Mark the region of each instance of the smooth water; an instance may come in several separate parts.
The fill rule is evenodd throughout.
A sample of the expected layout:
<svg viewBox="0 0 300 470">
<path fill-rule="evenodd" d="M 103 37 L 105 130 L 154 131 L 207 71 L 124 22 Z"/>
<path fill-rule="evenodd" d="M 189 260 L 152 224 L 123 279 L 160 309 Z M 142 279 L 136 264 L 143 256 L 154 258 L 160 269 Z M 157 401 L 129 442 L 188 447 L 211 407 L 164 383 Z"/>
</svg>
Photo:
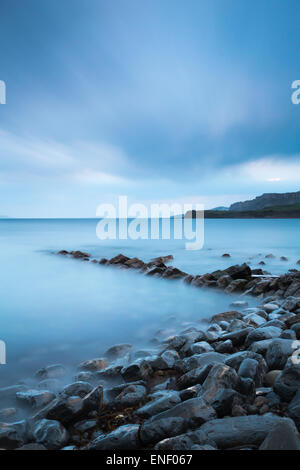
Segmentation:
<svg viewBox="0 0 300 470">
<path fill-rule="evenodd" d="M 200 274 L 241 262 L 251 262 L 251 267 L 258 267 L 258 263 L 269 252 L 276 256 L 273 260 L 266 259 L 266 269 L 277 274 L 296 267 L 296 262 L 300 257 L 299 243 L 300 220 L 205 220 L 205 244 L 201 251 L 186 251 L 184 240 L 144 240 L 100 241 L 96 236 L 97 220 L 25 220 L 1 219 L 0 224 L 0 339 L 6 342 L 7 350 L 7 365 L 0 365 L 1 384 L 7 384 L 32 374 L 39 367 L 57 362 L 72 365 L 89 358 L 100 356 L 108 346 L 120 342 L 131 342 L 145 347 L 158 328 L 167 328 L 172 331 L 172 317 L 182 324 L 207 318 L 212 314 L 226 310 L 233 299 L 229 296 L 185 285 L 181 282 L 149 278 L 135 272 L 106 267 L 54 255 L 60 249 L 89 251 L 96 258 L 111 257 L 120 253 L 147 261 L 156 256 L 174 254 L 174 265 L 189 273 Z M 225 252 L 232 254 L 230 259 L 220 257 Z M 289 262 L 280 261 L 280 256 L 288 256 Z"/>
</svg>

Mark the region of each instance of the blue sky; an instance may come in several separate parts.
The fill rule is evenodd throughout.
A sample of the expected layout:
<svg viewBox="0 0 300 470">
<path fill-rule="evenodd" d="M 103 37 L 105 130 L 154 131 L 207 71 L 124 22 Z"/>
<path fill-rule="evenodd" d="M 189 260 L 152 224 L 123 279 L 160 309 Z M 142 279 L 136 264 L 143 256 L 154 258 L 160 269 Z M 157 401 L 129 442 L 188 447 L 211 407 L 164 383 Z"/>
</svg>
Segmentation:
<svg viewBox="0 0 300 470">
<path fill-rule="evenodd" d="M 0 0 L 0 79 L 5 81 L 7 89 L 7 105 L 0 105 L 0 214 L 18 217 L 94 217 L 99 203 L 116 201 L 117 195 L 129 195 L 129 202 L 202 202 L 208 208 L 250 198 L 262 193 L 300 190 L 300 107 L 291 103 L 291 83 L 300 78 L 299 52 L 300 48 L 299 0 L 256 0 L 249 2 L 237 0 L 28 0 Z"/>
</svg>

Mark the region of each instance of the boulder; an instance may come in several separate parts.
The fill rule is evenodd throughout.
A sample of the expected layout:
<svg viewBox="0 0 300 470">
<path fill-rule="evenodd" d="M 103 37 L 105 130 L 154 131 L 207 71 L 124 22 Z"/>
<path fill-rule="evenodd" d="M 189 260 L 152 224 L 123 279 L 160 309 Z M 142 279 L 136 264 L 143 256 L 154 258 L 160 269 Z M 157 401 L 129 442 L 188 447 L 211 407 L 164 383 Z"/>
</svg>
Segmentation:
<svg viewBox="0 0 300 470">
<path fill-rule="evenodd" d="M 6 449 L 11 450 L 9 449 L 14 449 L 23 445 L 29 440 L 29 435 L 27 423 L 25 420 L 12 423 L 0 423 L 0 448 Z"/>
<path fill-rule="evenodd" d="M 276 338 L 278 339 L 273 339 L 268 348 L 266 355 L 266 361 L 268 365 L 270 370 L 277 369 L 283 370 L 288 358 L 292 355 L 295 350 L 294 345 L 294 340 L 284 339 Z"/>
<path fill-rule="evenodd" d="M 224 389 L 236 389 L 239 379 L 237 374 L 235 370 L 227 365 L 223 364 L 217 364 L 212 367 L 202 387 L 202 397 L 206 402 L 211 404 L 219 392 Z"/>
<path fill-rule="evenodd" d="M 280 328 L 273 326 L 269 326 L 267 327 L 261 327 L 256 329 L 252 331 L 248 334 L 245 342 L 245 346 L 248 347 L 254 342 L 270 339 L 277 338 L 281 336 L 282 331 Z"/>
<path fill-rule="evenodd" d="M 179 394 L 177 391 L 169 390 L 168 391 L 156 392 L 154 394 L 150 395 L 151 401 L 136 411 L 136 414 L 142 418 L 149 418 L 153 416 L 163 412 L 171 408 L 179 403 L 181 403 L 181 399 Z"/>
<path fill-rule="evenodd" d="M 141 385 L 127 385 L 122 391 L 115 399 L 115 402 L 118 406 L 123 407 L 130 407 L 139 405 L 144 399 L 147 395 L 147 391 L 145 387 Z"/>
<path fill-rule="evenodd" d="M 87 395 L 87 394 L 93 390 L 93 386 L 89 383 L 84 381 L 77 381 L 65 386 L 60 394 L 68 397 L 73 396 L 78 396 L 82 398 Z"/>
<path fill-rule="evenodd" d="M 35 376 L 41 380 L 47 379 L 60 378 L 64 377 L 66 374 L 66 369 L 63 365 L 59 364 L 54 364 L 38 370 L 35 375 Z"/>
<path fill-rule="evenodd" d="M 179 390 L 185 389 L 185 388 L 199 384 L 203 384 L 209 373 L 209 372 L 213 366 L 213 364 L 209 364 L 202 367 L 195 368 L 184 374 L 177 379 L 177 386 Z"/>
<path fill-rule="evenodd" d="M 277 377 L 274 383 L 274 390 L 276 394 L 280 396 L 282 400 L 289 403 L 300 388 L 300 364 L 297 365 L 292 365 L 284 369 Z"/>
<path fill-rule="evenodd" d="M 105 352 L 104 356 L 108 358 L 110 360 L 115 360 L 123 357 L 132 350 L 132 345 L 130 344 L 119 344 L 111 347 Z"/>
<path fill-rule="evenodd" d="M 36 390 L 32 389 L 30 390 L 16 393 L 16 398 L 19 403 L 25 406 L 27 406 L 33 409 L 37 409 L 45 406 L 56 398 L 56 394 L 48 390 Z"/>
<path fill-rule="evenodd" d="M 138 434 L 139 430 L 139 425 L 133 424 L 128 424 L 119 427 L 110 433 L 101 435 L 92 441 L 88 446 L 88 450 L 135 450 L 140 448 L 140 443 Z"/>
<path fill-rule="evenodd" d="M 122 368 L 121 373 L 122 377 L 127 381 L 134 381 L 147 379 L 152 373 L 152 369 L 148 362 L 146 360 L 142 359 L 141 360 L 137 360 L 129 365 Z"/>
<path fill-rule="evenodd" d="M 44 446 L 49 450 L 59 449 L 65 446 L 68 440 L 68 433 L 59 421 L 43 419 L 42 420 L 35 422 L 32 428 L 32 435 L 35 442 Z"/>
<path fill-rule="evenodd" d="M 267 436 L 259 448 L 259 450 L 285 450 L 300 450 L 300 436 L 296 427 L 292 420 L 285 420 L 284 422 L 280 422 L 275 425 L 273 429 L 269 432 Z"/>
</svg>

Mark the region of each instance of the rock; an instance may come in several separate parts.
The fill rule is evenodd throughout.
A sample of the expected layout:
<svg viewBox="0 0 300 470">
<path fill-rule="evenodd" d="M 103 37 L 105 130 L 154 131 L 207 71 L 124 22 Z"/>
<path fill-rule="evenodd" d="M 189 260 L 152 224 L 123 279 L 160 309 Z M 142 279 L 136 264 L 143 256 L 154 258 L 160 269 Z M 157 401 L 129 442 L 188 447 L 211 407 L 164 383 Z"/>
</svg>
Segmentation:
<svg viewBox="0 0 300 470">
<path fill-rule="evenodd" d="M 105 358 L 95 358 L 97 359 L 93 359 L 85 361 L 79 364 L 79 370 L 94 372 L 105 369 L 106 368 L 108 364 Z"/>
<path fill-rule="evenodd" d="M 224 270 L 226 273 L 226 274 L 230 275 L 232 279 L 236 280 L 237 279 L 241 279 L 250 278 L 251 276 L 251 270 L 249 266 L 245 263 L 241 265 L 235 265 L 228 268 Z"/>
<path fill-rule="evenodd" d="M 23 445 L 28 441 L 28 431 L 27 422 L 24 420 L 20 421 L 8 424 L 9 423 L 0 423 L 0 448 L 6 449 L 11 450 L 9 449 L 14 449 Z"/>
<path fill-rule="evenodd" d="M 23 446 L 16 449 L 14 450 L 19 450 L 24 451 L 28 450 L 29 451 L 33 451 L 37 450 L 38 451 L 43 450 L 41 451 L 47 450 L 45 446 L 41 444 L 34 443 L 24 444 Z"/>
<path fill-rule="evenodd" d="M 243 316 L 240 312 L 233 310 L 231 311 L 223 312 L 212 316 L 212 317 L 211 321 L 214 322 L 218 323 L 221 321 L 228 321 L 236 319 L 242 319 L 243 317 Z"/>
<path fill-rule="evenodd" d="M 192 355 L 197 354 L 201 354 L 206 352 L 210 352 L 214 351 L 214 350 L 210 344 L 205 341 L 200 341 L 202 342 L 197 342 L 192 344 L 190 348 L 190 350 Z"/>
<path fill-rule="evenodd" d="M 273 371 L 269 371 L 264 377 L 264 385 L 267 387 L 273 387 L 276 379 L 281 372 L 280 370 L 271 370 Z"/>
<path fill-rule="evenodd" d="M 231 340 L 225 340 L 227 341 L 217 343 L 215 347 L 215 351 L 222 354 L 231 354 L 233 351 L 234 350 L 233 345 Z"/>
<path fill-rule="evenodd" d="M 232 256 L 231 255 L 227 253 L 223 253 L 225 254 L 222 254 L 222 257 L 228 258 Z"/>
<path fill-rule="evenodd" d="M 251 352 L 256 353 L 260 355 L 265 356 L 267 352 L 268 348 L 272 341 L 271 339 L 269 340 L 265 340 L 259 341 L 252 343 L 249 349 Z"/>
<path fill-rule="evenodd" d="M 300 337 L 300 323 L 297 323 L 293 325 L 292 324 L 291 329 L 295 332 L 296 336 L 296 337 L 299 341 Z"/>
<path fill-rule="evenodd" d="M 265 324 L 266 322 L 265 318 L 255 313 L 252 313 L 247 315 L 243 318 L 245 322 L 246 322 L 250 325 L 255 327 L 259 327 Z"/>
<path fill-rule="evenodd" d="M 128 344 L 120 344 L 113 346 L 106 351 L 104 355 L 110 360 L 114 360 L 113 361 L 122 357 L 123 357 L 132 350 L 132 345 Z"/>
<path fill-rule="evenodd" d="M 299 388 L 297 392 L 294 396 L 288 407 L 288 411 L 289 415 L 294 421 L 299 431 L 300 429 L 300 391 Z"/>
<path fill-rule="evenodd" d="M 248 334 L 245 342 L 245 346 L 248 347 L 254 342 L 270 339 L 276 338 L 280 337 L 282 331 L 281 329 L 274 326 L 269 326 L 267 327 L 261 327 L 256 329 L 252 331 Z"/>
<path fill-rule="evenodd" d="M 79 397 L 60 397 L 52 401 L 51 403 L 34 415 L 33 420 L 39 420 L 44 419 L 58 421 L 65 425 L 68 425 L 72 422 L 76 421 L 83 415 L 84 411 L 84 404 L 83 400 Z"/>
<path fill-rule="evenodd" d="M 173 267 L 169 267 L 163 272 L 162 276 L 163 278 L 174 279 L 179 279 L 183 278 L 187 276 L 187 273 L 186 273 L 182 271 L 177 268 Z"/>
<path fill-rule="evenodd" d="M 224 289 L 232 282 L 232 277 L 226 274 L 222 276 L 217 280 L 217 287 Z"/>
<path fill-rule="evenodd" d="M 68 439 L 68 433 L 60 422 L 51 420 L 43 419 L 33 424 L 32 430 L 32 434 L 33 438 L 36 443 L 44 445 L 48 450 L 53 450 L 62 448 L 67 443 Z"/>
<path fill-rule="evenodd" d="M 242 397 L 238 392 L 229 388 L 224 389 L 220 389 L 219 391 L 211 402 L 211 405 L 215 410 L 217 414 L 218 418 L 222 418 L 227 415 L 227 416 L 231 414 L 232 407 L 234 403 L 238 404 L 243 402 Z"/>
<path fill-rule="evenodd" d="M 158 442 L 164 439 L 172 437 L 180 434 L 184 432 L 186 428 L 186 424 L 183 418 L 179 417 L 169 418 L 158 420 L 151 422 L 145 421 L 141 426 L 139 435 L 143 445 L 153 444 Z"/>
<path fill-rule="evenodd" d="M 247 358 L 254 359 L 259 363 L 262 370 L 262 374 L 265 373 L 267 368 L 266 363 L 262 356 L 258 354 L 251 351 L 241 351 L 236 353 L 229 356 L 225 359 L 225 364 L 233 368 L 234 368 L 237 372 L 242 362 Z"/>
<path fill-rule="evenodd" d="M 263 381 L 263 374 L 261 373 L 261 369 L 258 362 L 255 359 L 247 358 L 242 361 L 242 362 L 239 368 L 238 373 L 239 376 L 245 378 L 249 378 L 251 379 L 255 382 L 256 386 L 261 386 Z"/>
<path fill-rule="evenodd" d="M 235 405 L 232 407 L 232 411 L 231 413 L 233 417 L 246 416 L 247 414 L 246 410 L 240 405 Z"/>
<path fill-rule="evenodd" d="M 99 436 L 88 445 L 88 450 L 134 450 L 140 448 L 140 443 L 138 433 L 139 429 L 139 425 L 131 424 L 127 424 L 119 427 L 110 433 L 105 435 L 105 434 Z"/>
<path fill-rule="evenodd" d="M 16 397 L 17 401 L 21 404 L 29 407 L 33 409 L 37 409 L 45 406 L 56 398 L 55 393 L 47 390 L 36 390 L 32 389 L 24 392 L 17 392 Z"/>
<path fill-rule="evenodd" d="M 243 300 L 244 301 L 238 300 L 240 301 L 235 301 L 230 304 L 231 307 L 242 308 L 246 308 L 248 306 L 248 302 Z"/>
<path fill-rule="evenodd" d="M 64 377 L 66 374 L 66 369 L 63 365 L 59 364 L 56 364 L 40 369 L 35 373 L 36 377 L 42 380 L 46 379 L 59 378 Z"/>
<path fill-rule="evenodd" d="M 173 368 L 174 365 L 176 361 L 180 359 L 180 358 L 179 354 L 175 351 L 170 350 L 166 350 L 160 355 L 145 357 L 145 359 L 154 371 L 161 370 L 165 370 Z"/>
<path fill-rule="evenodd" d="M 200 368 L 206 365 L 209 365 L 217 363 L 223 363 L 227 357 L 223 355 L 215 352 L 206 352 L 208 353 L 197 354 L 190 357 L 186 358 L 178 364 L 179 367 L 182 372 L 187 372 L 192 370 L 193 369 Z"/>
<path fill-rule="evenodd" d="M 271 259 L 276 257 L 272 254 L 267 254 L 269 255 L 265 255 L 266 260 L 267 259 Z"/>
<path fill-rule="evenodd" d="M 222 335 L 221 339 L 224 341 L 229 340 L 231 340 L 233 345 L 236 346 L 240 346 L 244 344 L 245 340 L 249 333 L 253 331 L 253 327 L 247 327 L 249 328 L 245 328 Z"/>
<path fill-rule="evenodd" d="M 228 449 L 246 445 L 249 446 L 257 446 L 261 444 L 277 423 L 289 421 L 287 418 L 281 418 L 272 414 L 266 414 L 262 416 L 257 415 L 233 417 L 213 420 L 206 423 L 201 426 L 200 429 L 208 438 L 215 442 L 220 449 Z"/>
<path fill-rule="evenodd" d="M 216 413 L 214 409 L 205 402 L 202 397 L 197 397 L 183 402 L 175 406 L 168 410 L 158 414 L 149 419 L 152 421 L 175 417 L 180 417 L 184 419 L 187 423 L 189 425 L 197 426 L 216 417 Z"/>
<path fill-rule="evenodd" d="M 189 451 L 195 446 L 209 446 L 213 448 L 215 447 L 210 446 L 211 442 L 209 441 L 207 437 L 202 431 L 196 430 L 197 431 L 190 432 L 166 439 L 159 442 L 153 449 L 162 451 L 169 450 L 176 451 L 181 450 L 185 450 Z"/>
<path fill-rule="evenodd" d="M 295 331 L 291 330 L 286 330 L 282 331 L 282 332 L 280 336 L 280 338 L 286 339 L 290 339 L 295 340 L 297 339 Z"/>
<path fill-rule="evenodd" d="M 226 287 L 225 292 L 229 294 L 235 292 L 239 292 L 243 291 L 248 283 L 248 280 L 244 279 L 237 279 L 233 281 Z"/>
<path fill-rule="evenodd" d="M 146 396 L 147 392 L 145 387 L 141 385 L 127 385 L 122 391 L 115 399 L 116 404 L 117 404 L 122 407 L 129 407 L 138 405 Z"/>
<path fill-rule="evenodd" d="M 283 401 L 288 402 L 292 399 L 299 389 L 300 387 L 300 364 L 296 365 L 292 365 L 284 369 L 277 377 L 274 383 L 274 390 L 276 394 L 280 396 Z"/>
<path fill-rule="evenodd" d="M 224 389 L 235 389 L 238 383 L 238 376 L 235 370 L 228 366 L 224 364 L 217 364 L 212 367 L 202 387 L 202 396 L 204 400 L 208 403 L 212 403 L 219 392 Z"/>
<path fill-rule="evenodd" d="M 199 384 L 203 383 L 207 377 L 213 365 L 214 364 L 209 364 L 202 367 L 200 367 L 193 369 L 179 377 L 177 381 L 177 386 L 179 390 L 185 389 L 185 388 Z"/>
<path fill-rule="evenodd" d="M 129 257 L 122 255 L 124 254 L 120 254 L 114 257 L 109 260 L 109 264 L 117 265 L 118 264 L 126 264 L 124 263 L 130 260 L 130 258 Z"/>
<path fill-rule="evenodd" d="M 78 251 L 71 251 L 70 253 L 74 258 L 79 259 L 88 259 L 92 256 L 89 253 L 83 252 L 76 250 Z"/>
<path fill-rule="evenodd" d="M 182 401 L 184 401 L 188 400 L 192 398 L 196 398 L 196 397 L 201 395 L 202 386 L 199 384 L 196 385 L 192 386 L 183 390 L 179 392 L 179 395 Z"/>
<path fill-rule="evenodd" d="M 300 436 L 295 425 L 292 420 L 286 420 L 275 425 L 273 429 L 270 431 L 258 450 L 300 450 Z"/>
<path fill-rule="evenodd" d="M 281 256 L 280 259 L 282 261 L 288 261 L 288 258 L 284 256 Z"/>
<path fill-rule="evenodd" d="M 93 386 L 89 383 L 84 381 L 79 381 L 72 383 L 64 387 L 61 394 L 68 397 L 74 396 L 78 396 L 82 398 L 87 395 L 87 394 L 93 390 Z"/>
<path fill-rule="evenodd" d="M 142 380 L 146 379 L 151 375 L 152 371 L 152 369 L 148 362 L 142 359 L 136 361 L 128 366 L 122 368 L 121 373 L 122 377 L 127 381 L 131 381 Z"/>
<path fill-rule="evenodd" d="M 151 401 L 149 402 L 141 408 L 136 411 L 136 414 L 142 418 L 149 418 L 153 416 L 163 412 L 171 408 L 179 403 L 181 403 L 181 399 L 179 394 L 177 391 L 169 390 L 167 391 L 153 393 L 151 397 L 150 395 Z"/>
<path fill-rule="evenodd" d="M 167 256 L 163 256 L 155 258 L 154 257 L 151 261 L 150 259 L 150 263 L 158 263 L 156 262 L 163 263 L 167 263 L 173 260 L 174 260 L 174 259 L 173 255 L 165 255 Z"/>
<path fill-rule="evenodd" d="M 277 338 L 278 339 L 273 339 L 271 343 L 268 348 L 266 355 L 266 361 L 268 365 L 270 370 L 277 369 L 283 370 L 288 358 L 292 355 L 295 350 L 294 345 L 294 340 L 283 339 Z"/>
<path fill-rule="evenodd" d="M 96 427 L 98 423 L 98 420 L 96 419 L 91 419 L 87 420 L 83 420 L 78 422 L 73 426 L 75 430 L 81 432 L 81 433 L 89 431 Z"/>
</svg>

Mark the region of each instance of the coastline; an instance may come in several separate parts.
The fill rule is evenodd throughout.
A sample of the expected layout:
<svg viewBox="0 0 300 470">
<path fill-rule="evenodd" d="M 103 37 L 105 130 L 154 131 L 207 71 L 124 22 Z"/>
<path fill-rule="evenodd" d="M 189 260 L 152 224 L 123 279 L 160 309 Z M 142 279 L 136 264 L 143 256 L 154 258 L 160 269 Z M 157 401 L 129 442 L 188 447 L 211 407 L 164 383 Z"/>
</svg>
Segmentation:
<svg viewBox="0 0 300 470">
<path fill-rule="evenodd" d="M 0 389 L 0 398 L 9 401 L 10 407 L 0 410 L 0 446 L 6 449 L 43 449 L 136 450 L 143 449 L 168 450 L 271 449 L 278 435 L 284 434 L 283 448 L 300 448 L 300 437 L 296 428 L 300 426 L 299 404 L 300 366 L 293 361 L 297 352 L 293 344 L 300 338 L 300 296 L 296 286 L 300 287 L 300 271 L 270 278 L 263 274 L 253 274 L 248 265 L 232 266 L 226 270 L 199 276 L 191 276 L 165 264 L 173 260 L 171 256 L 157 258 L 146 265 L 140 260 L 119 255 L 109 260 L 100 260 L 100 264 L 126 269 L 139 269 L 145 274 L 173 280 L 175 285 L 181 278 L 197 287 L 222 289 L 229 294 L 234 285 L 241 293 L 241 299 L 230 305 L 231 310 L 217 313 L 207 320 L 207 328 L 183 325 L 170 337 L 167 331 L 160 331 L 147 349 L 137 350 L 130 344 L 113 345 L 102 357 L 93 358 L 80 364 L 73 383 L 61 386 L 67 371 L 62 364 L 54 364 L 39 370 L 30 382 Z M 59 253 L 80 260 L 95 262 L 88 253 L 77 251 Z M 246 293 L 258 297 L 258 307 L 248 308 Z M 26 410 L 26 415 L 18 421 L 18 409 Z M 245 287 L 254 282 L 251 292 Z"/>
</svg>

